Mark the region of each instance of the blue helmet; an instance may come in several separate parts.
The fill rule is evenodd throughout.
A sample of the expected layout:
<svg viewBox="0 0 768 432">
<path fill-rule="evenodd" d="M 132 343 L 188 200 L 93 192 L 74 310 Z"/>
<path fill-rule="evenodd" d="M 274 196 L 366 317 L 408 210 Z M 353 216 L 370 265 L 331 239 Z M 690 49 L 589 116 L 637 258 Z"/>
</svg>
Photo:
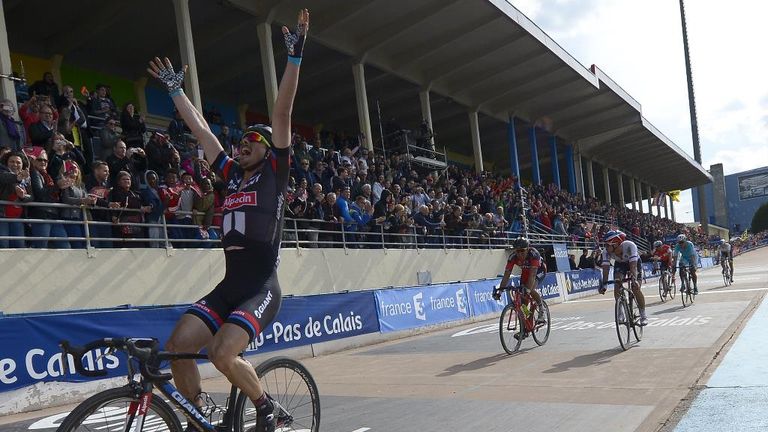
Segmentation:
<svg viewBox="0 0 768 432">
<path fill-rule="evenodd" d="M 626 234 L 619 230 L 611 230 L 606 233 L 603 238 L 603 242 L 609 244 L 619 244 L 626 240 Z"/>
</svg>

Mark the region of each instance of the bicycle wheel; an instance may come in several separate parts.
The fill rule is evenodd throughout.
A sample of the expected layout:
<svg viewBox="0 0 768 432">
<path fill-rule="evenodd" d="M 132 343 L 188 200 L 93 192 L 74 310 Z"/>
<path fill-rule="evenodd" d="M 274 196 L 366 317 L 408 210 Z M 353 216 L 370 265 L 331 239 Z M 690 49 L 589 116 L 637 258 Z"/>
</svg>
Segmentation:
<svg viewBox="0 0 768 432">
<path fill-rule="evenodd" d="M 536 323 L 534 329 L 533 334 L 533 338 L 536 343 L 540 346 L 544 345 L 547 341 L 550 333 L 550 312 L 547 304 L 542 298 L 542 306 L 543 316 L 546 321 L 545 323 Z"/>
<path fill-rule="evenodd" d="M 691 306 L 694 303 L 696 295 L 694 289 L 690 275 L 689 274 L 687 284 L 689 288 L 688 289 L 688 301 Z"/>
<path fill-rule="evenodd" d="M 277 430 L 284 431 L 299 431 L 318 432 L 320 421 L 320 401 L 317 386 L 309 371 L 298 361 L 285 357 L 274 357 L 262 363 L 256 367 L 256 371 L 265 392 L 272 398 L 276 408 L 275 413 L 277 419 Z M 242 432 L 256 425 L 256 409 L 251 400 L 241 391 L 237 398 L 234 415 L 235 431 Z"/>
<path fill-rule="evenodd" d="M 640 311 L 639 306 L 634 296 L 630 296 L 629 302 L 631 313 L 631 322 L 632 328 L 635 338 L 638 342 L 642 339 L 643 335 L 643 331 L 644 327 L 639 325 L 640 315 Z"/>
<path fill-rule="evenodd" d="M 665 302 L 667 295 L 667 291 L 665 291 L 664 286 L 665 276 L 663 273 L 659 279 L 658 285 L 659 295 L 659 296 L 662 302 Z"/>
<path fill-rule="evenodd" d="M 681 277 L 680 281 L 681 283 L 680 291 L 682 304 L 684 308 L 685 307 L 689 304 L 688 296 L 689 294 L 689 290 L 688 286 L 689 282 L 686 277 Z"/>
<path fill-rule="evenodd" d="M 626 351 L 630 346 L 630 328 L 629 309 L 623 296 L 615 302 L 615 321 L 618 338 L 622 349 Z M 620 319 L 622 314 L 624 318 L 623 320 Z"/>
<path fill-rule="evenodd" d="M 676 295 L 677 289 L 676 284 L 676 280 L 672 279 L 671 275 L 668 275 L 668 279 L 669 293 L 670 299 L 674 299 Z"/>
<path fill-rule="evenodd" d="M 125 386 L 120 388 L 110 389 L 99 393 L 87 399 L 77 406 L 64 420 L 56 432 L 95 431 L 126 431 L 135 430 L 137 425 L 133 424 L 135 419 L 134 415 L 128 415 L 129 408 L 132 403 L 138 402 L 135 391 L 131 388 Z M 156 393 L 152 398 L 141 432 L 182 432 L 182 427 L 178 418 L 171 407 Z"/>
<path fill-rule="evenodd" d="M 517 314 L 514 303 L 510 303 L 503 309 L 499 323 L 499 334 L 502 346 L 506 353 L 512 354 L 520 348 L 522 341 L 522 337 L 516 339 L 514 336 L 516 332 L 523 332 L 524 326 L 522 321 L 522 317 Z"/>
</svg>

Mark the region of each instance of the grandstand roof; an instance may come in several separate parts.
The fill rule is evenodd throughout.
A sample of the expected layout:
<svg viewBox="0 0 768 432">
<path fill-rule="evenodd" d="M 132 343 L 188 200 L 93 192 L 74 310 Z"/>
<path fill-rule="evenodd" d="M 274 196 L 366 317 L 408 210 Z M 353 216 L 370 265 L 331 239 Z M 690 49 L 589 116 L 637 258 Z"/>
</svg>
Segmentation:
<svg viewBox="0 0 768 432">
<path fill-rule="evenodd" d="M 506 0 L 313 0 L 311 36 L 304 64 L 310 65 L 302 75 L 298 102 L 293 115 L 300 121 L 311 124 L 321 122 L 338 130 L 358 130 L 351 65 L 363 61 L 366 65 L 366 81 L 375 130 L 376 100 L 385 118 L 394 117 L 411 127 L 421 122 L 418 90 L 431 89 L 433 125 L 440 143 L 460 153 L 472 154 L 467 110 L 478 110 L 484 159 L 508 162 L 506 122 L 511 115 L 539 125 L 570 143 L 575 143 L 582 154 L 598 162 L 664 190 L 684 189 L 712 181 L 709 173 L 642 117 L 641 105 L 596 67 L 588 70 Z M 44 56 L 65 53 L 64 61 L 134 79 L 143 75 L 147 59 L 161 53 L 178 53 L 173 7 L 170 1 L 103 2 L 98 0 L 80 0 L 76 9 L 68 2 L 5 0 L 4 5 L 8 24 L 11 50 Z M 189 0 L 201 90 L 207 99 L 266 108 L 256 28 L 257 22 L 294 23 L 297 9 L 306 5 L 294 0 Z M 529 164 L 530 152 L 525 133 L 520 134 L 518 150 L 522 168 Z M 278 26 L 273 26 L 276 57 L 284 56 Z M 546 163 L 549 154 L 547 149 L 538 151 L 541 162 Z M 28 29 L 34 17 L 34 32 Z"/>
</svg>

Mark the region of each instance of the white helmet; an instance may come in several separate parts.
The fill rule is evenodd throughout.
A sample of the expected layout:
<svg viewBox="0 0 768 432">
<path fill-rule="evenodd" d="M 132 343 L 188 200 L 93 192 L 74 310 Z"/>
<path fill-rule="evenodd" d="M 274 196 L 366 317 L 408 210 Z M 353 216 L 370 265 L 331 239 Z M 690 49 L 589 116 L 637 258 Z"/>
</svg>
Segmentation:
<svg viewBox="0 0 768 432">
<path fill-rule="evenodd" d="M 653 245 L 654 248 L 658 248 L 662 246 L 662 241 L 658 240 L 654 242 Z"/>
<path fill-rule="evenodd" d="M 687 239 L 686 235 L 682 234 L 681 234 L 677 236 L 677 242 L 685 242 Z"/>
</svg>

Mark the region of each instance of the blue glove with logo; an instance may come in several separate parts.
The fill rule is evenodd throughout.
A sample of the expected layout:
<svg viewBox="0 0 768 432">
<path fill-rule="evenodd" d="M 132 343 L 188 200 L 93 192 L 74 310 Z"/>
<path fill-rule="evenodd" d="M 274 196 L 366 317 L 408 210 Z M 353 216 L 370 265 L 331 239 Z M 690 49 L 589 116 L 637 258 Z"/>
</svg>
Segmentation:
<svg viewBox="0 0 768 432">
<path fill-rule="evenodd" d="M 282 31 L 288 54 L 288 60 L 293 63 L 300 65 L 303 53 L 303 49 L 309 25 L 309 14 L 307 9 L 303 9 L 299 12 L 298 23 L 294 32 L 292 32 L 285 26 L 282 27 Z"/>
</svg>

